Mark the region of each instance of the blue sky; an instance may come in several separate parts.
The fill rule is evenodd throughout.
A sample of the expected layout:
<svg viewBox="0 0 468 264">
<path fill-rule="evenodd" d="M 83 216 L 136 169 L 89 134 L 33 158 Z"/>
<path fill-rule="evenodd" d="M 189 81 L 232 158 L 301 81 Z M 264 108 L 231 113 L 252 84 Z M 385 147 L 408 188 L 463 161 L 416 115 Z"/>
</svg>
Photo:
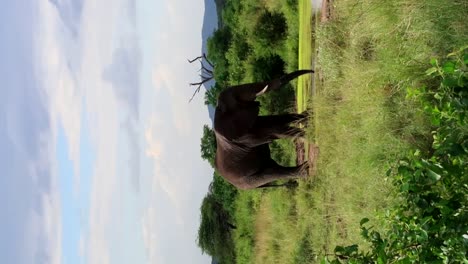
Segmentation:
<svg viewBox="0 0 468 264">
<path fill-rule="evenodd" d="M 188 64 L 186 59 L 198 56 L 201 49 L 201 30 L 204 7 L 202 0 L 8 0 L 0 7 L 0 93 L 0 165 L 4 171 L 0 177 L 0 263 L 208 263 L 209 259 L 196 246 L 196 233 L 199 222 L 199 206 L 211 180 L 212 171 L 208 164 L 200 159 L 199 147 L 203 124 L 210 124 L 201 94 L 188 104 L 193 91 L 187 84 L 197 79 L 197 65 Z"/>
</svg>

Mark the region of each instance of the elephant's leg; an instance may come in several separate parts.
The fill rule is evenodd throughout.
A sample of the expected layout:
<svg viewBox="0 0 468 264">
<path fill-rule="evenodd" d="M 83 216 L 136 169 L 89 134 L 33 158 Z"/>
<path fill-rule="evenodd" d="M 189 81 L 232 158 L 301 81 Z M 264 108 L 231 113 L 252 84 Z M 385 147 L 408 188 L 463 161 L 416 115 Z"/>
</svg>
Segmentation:
<svg viewBox="0 0 468 264">
<path fill-rule="evenodd" d="M 305 135 L 305 131 L 303 129 L 296 127 L 292 127 L 291 125 L 298 122 L 306 117 L 305 115 L 301 114 L 286 114 L 282 115 L 264 116 L 259 116 L 256 121 L 254 128 L 256 128 L 263 133 L 271 136 L 275 139 L 281 138 L 296 137 L 302 137 Z"/>
<path fill-rule="evenodd" d="M 257 188 L 263 186 L 268 186 L 272 182 L 277 180 L 288 179 L 302 178 L 307 176 L 308 167 L 309 167 L 308 163 L 305 163 L 299 166 L 293 167 L 284 167 L 279 165 L 275 163 L 271 166 L 266 168 L 253 175 L 244 177 L 242 185 L 238 187 L 240 187 L 243 189 L 250 189 Z"/>
<path fill-rule="evenodd" d="M 250 147 L 255 147 L 263 144 L 267 144 L 272 142 L 273 140 L 281 138 L 299 137 L 303 137 L 305 133 L 303 129 L 290 126 L 294 123 L 304 118 L 304 115 L 300 114 L 283 114 L 285 115 L 262 116 L 258 116 L 252 128 L 244 135 L 235 141 Z"/>
<path fill-rule="evenodd" d="M 304 138 L 305 136 L 305 132 L 303 129 L 294 127 L 285 127 L 276 133 L 276 137 L 280 138 Z"/>
<path fill-rule="evenodd" d="M 303 120 L 307 118 L 307 114 L 301 114 L 291 113 L 289 114 L 274 115 L 264 116 L 258 116 L 256 120 L 256 123 L 254 127 L 262 128 L 266 128 L 278 126 L 288 126 Z"/>
<path fill-rule="evenodd" d="M 291 180 L 287 181 L 287 182 L 280 184 L 273 183 L 271 182 L 258 187 L 256 188 L 274 188 L 281 187 L 292 188 L 296 188 L 298 185 L 297 181 Z"/>
</svg>

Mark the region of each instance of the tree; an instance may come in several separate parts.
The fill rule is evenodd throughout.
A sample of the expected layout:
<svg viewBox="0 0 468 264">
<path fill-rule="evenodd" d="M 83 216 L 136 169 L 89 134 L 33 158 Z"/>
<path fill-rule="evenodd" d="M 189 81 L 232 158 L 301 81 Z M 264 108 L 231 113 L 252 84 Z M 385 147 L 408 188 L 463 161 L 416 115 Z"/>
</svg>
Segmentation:
<svg viewBox="0 0 468 264">
<path fill-rule="evenodd" d="M 213 194 L 215 199 L 223 206 L 223 209 L 227 211 L 230 215 L 234 214 L 235 200 L 237 196 L 238 191 L 233 185 L 229 183 L 221 176 L 215 171 L 213 175 L 213 181 L 211 182 L 209 191 Z"/>
<path fill-rule="evenodd" d="M 209 59 L 215 63 L 216 65 L 216 63 L 224 58 L 224 54 L 228 49 L 230 45 L 232 37 L 232 33 L 230 28 L 228 27 L 223 27 L 214 31 L 213 35 L 208 39 L 207 46 L 209 57 Z"/>
<path fill-rule="evenodd" d="M 270 80 L 274 78 L 280 77 L 286 73 L 284 71 L 285 63 L 280 56 L 275 54 L 269 56 L 257 58 L 252 62 L 251 70 L 253 78 L 252 82 L 257 82 L 261 81 Z"/>
<path fill-rule="evenodd" d="M 210 191 L 203 200 L 201 207 L 201 220 L 198 232 L 197 243 L 203 253 L 206 253 L 221 261 L 219 263 L 235 263 L 234 243 L 230 232 L 237 227 L 229 221 L 230 218 L 227 212 L 223 208 L 223 207 Z"/>
<path fill-rule="evenodd" d="M 214 164 L 216 152 L 216 140 L 214 132 L 208 125 L 204 125 L 203 130 L 203 135 L 201 139 L 201 157 L 205 160 L 207 160 L 214 169 Z"/>
<path fill-rule="evenodd" d="M 208 39 L 207 44 L 207 55 L 209 60 L 213 63 L 214 67 L 214 78 L 216 82 L 222 85 L 226 84 L 229 76 L 228 65 L 229 65 L 225 55 L 229 48 L 231 41 L 232 37 L 232 33 L 229 27 L 226 26 L 215 31 L 212 36 Z"/>
<path fill-rule="evenodd" d="M 210 87 L 212 88 L 208 90 L 205 92 L 205 103 L 206 105 L 210 105 L 214 107 L 216 107 L 217 103 L 217 100 L 220 93 L 224 88 L 223 86 L 216 82 L 214 86 Z"/>
<path fill-rule="evenodd" d="M 260 41 L 266 46 L 271 46 L 275 44 L 279 41 L 284 39 L 287 34 L 287 25 L 286 20 L 281 13 L 272 13 L 268 11 L 264 11 L 260 16 L 257 23 L 255 27 L 255 32 Z"/>
</svg>

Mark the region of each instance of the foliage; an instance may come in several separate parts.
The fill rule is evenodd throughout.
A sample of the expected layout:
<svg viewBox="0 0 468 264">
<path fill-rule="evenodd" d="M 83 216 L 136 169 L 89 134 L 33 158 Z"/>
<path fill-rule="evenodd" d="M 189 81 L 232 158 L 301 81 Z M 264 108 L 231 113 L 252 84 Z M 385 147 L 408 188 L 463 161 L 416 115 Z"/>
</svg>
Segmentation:
<svg viewBox="0 0 468 264">
<path fill-rule="evenodd" d="M 213 195 L 217 201 L 221 204 L 226 212 L 228 212 L 231 217 L 234 214 L 235 200 L 239 191 L 229 183 L 215 171 L 213 176 L 213 180 L 210 186 L 210 190 Z"/>
<path fill-rule="evenodd" d="M 204 103 L 213 107 L 216 107 L 217 103 L 217 99 L 220 93 L 224 88 L 224 87 L 217 82 L 216 82 L 214 86 L 213 86 L 208 90 L 206 91 L 205 96 L 205 101 Z"/>
<path fill-rule="evenodd" d="M 427 154 L 418 149 L 406 158 L 400 160 L 394 171 L 393 183 L 397 189 L 400 203 L 386 214 L 386 219 L 389 223 L 388 230 L 382 233 L 364 225 L 370 220 L 365 218 L 360 222 L 362 238 L 371 243 L 370 251 L 359 251 L 358 244 L 346 247 L 336 246 L 334 256 L 332 263 L 468 263 L 468 172 L 468 46 L 448 55 L 448 59 L 441 63 L 435 59 L 431 60 L 432 67 L 426 72 L 434 83 L 440 83 L 438 87 L 432 87 L 408 90 L 408 97 L 420 101 L 424 111 L 429 117 L 433 126 L 432 133 L 433 137 L 432 150 Z M 323 263 L 329 263 L 324 258 Z M 391 169 L 388 174 L 393 174 Z"/>
<path fill-rule="evenodd" d="M 205 92 L 205 104 L 216 107 L 218 94 L 226 87 L 240 83 L 264 81 L 280 76 L 287 71 L 297 70 L 297 49 L 298 45 L 297 16 L 297 1 L 292 0 L 286 2 L 278 0 L 264 2 L 253 0 L 227 0 L 222 2 L 222 12 L 221 25 L 208 40 L 208 47 L 207 57 L 214 65 L 214 73 L 215 85 Z M 198 244 L 204 252 L 216 257 L 222 263 L 244 262 L 251 258 L 253 241 L 252 222 L 258 195 L 254 194 L 248 194 L 240 195 L 236 189 L 228 183 L 215 171 L 209 192 L 202 205 L 202 220 L 199 231 Z M 278 91 L 261 96 L 261 114 L 276 114 L 291 110 L 294 100 L 294 89 L 291 84 Z M 289 165 L 295 160 L 295 148 L 292 142 L 283 140 L 274 144 L 271 148 L 273 157 L 282 164 Z M 208 126 L 204 126 L 201 142 L 201 157 L 214 166 L 216 142 L 213 132 Z M 238 228 L 233 232 L 218 221 L 219 213 L 214 210 L 220 210 L 227 219 L 234 219 L 235 224 Z M 231 243 L 231 232 L 234 236 L 235 244 Z M 224 244 L 221 239 L 227 239 Z M 246 212 L 239 214 L 239 210 Z M 220 234 L 224 230 L 227 234 Z M 247 202 L 248 206 L 243 205 Z"/>
<path fill-rule="evenodd" d="M 201 223 L 199 227 L 197 242 L 203 253 L 206 253 L 214 257 L 224 263 L 234 263 L 234 252 L 233 247 L 234 243 L 231 236 L 231 230 L 237 228 L 230 221 L 229 215 L 215 197 L 216 196 L 209 192 L 203 200 L 201 207 Z"/>
<path fill-rule="evenodd" d="M 216 152 L 216 140 L 214 132 L 208 125 L 204 125 L 203 130 L 203 135 L 201 139 L 201 155 L 202 159 L 207 160 L 213 168 L 214 164 Z"/>
<path fill-rule="evenodd" d="M 232 33 L 229 27 L 225 26 L 215 31 L 212 36 L 208 39 L 207 44 L 207 48 L 208 52 L 207 56 L 210 61 L 214 64 L 214 79 L 221 85 L 225 85 L 228 79 L 229 75 L 229 64 L 226 58 L 225 54 L 228 50 L 232 39 Z"/>
<path fill-rule="evenodd" d="M 226 0 L 222 12 L 222 27 L 218 28 L 208 42 L 208 57 L 215 65 L 214 73 L 216 82 L 220 82 L 222 86 L 233 85 L 248 81 L 253 81 L 251 77 L 256 74 L 256 69 L 250 67 L 253 62 L 259 63 L 263 62 L 263 68 L 278 68 L 269 64 L 278 61 L 270 61 L 268 57 L 280 56 L 283 64 L 281 71 L 286 67 L 288 72 L 297 69 L 297 49 L 298 45 L 297 18 L 297 7 L 292 3 L 285 3 L 277 0 L 266 2 L 250 0 Z"/>
<path fill-rule="evenodd" d="M 287 26 L 285 17 L 280 13 L 273 13 L 268 11 L 264 11 L 259 17 L 254 29 L 257 35 L 259 42 L 266 47 L 272 47 L 279 42 L 284 39 L 287 35 Z"/>
<path fill-rule="evenodd" d="M 235 258 L 234 249 L 234 243 L 232 237 L 231 230 L 235 229 L 235 225 L 231 219 L 234 211 L 234 204 L 237 194 L 237 190 L 214 171 L 213 180 L 210 185 L 208 193 L 202 203 L 201 210 L 201 220 L 198 232 L 197 242 L 203 253 L 206 253 L 214 257 L 222 263 L 234 263 Z M 212 129 L 205 125 L 203 129 L 203 136 L 201 140 L 201 148 L 202 158 L 208 161 L 214 168 L 214 163 L 216 148 L 216 141 L 214 133 Z"/>
<path fill-rule="evenodd" d="M 252 81 L 259 81 L 270 80 L 281 76 L 285 73 L 284 69 L 285 67 L 285 63 L 283 59 L 278 55 L 270 55 L 270 56 L 254 58 L 254 60 L 248 65 L 253 68 L 249 69 L 252 74 Z"/>
</svg>

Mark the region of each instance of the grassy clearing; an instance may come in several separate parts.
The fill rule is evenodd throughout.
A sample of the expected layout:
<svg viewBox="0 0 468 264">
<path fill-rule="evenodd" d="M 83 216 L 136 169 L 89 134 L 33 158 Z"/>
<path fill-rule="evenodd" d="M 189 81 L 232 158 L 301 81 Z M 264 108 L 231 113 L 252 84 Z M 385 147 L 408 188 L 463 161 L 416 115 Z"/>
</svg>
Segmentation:
<svg viewBox="0 0 468 264">
<path fill-rule="evenodd" d="M 317 95 L 312 99 L 315 117 L 315 139 L 320 147 L 319 173 L 315 188 L 311 189 L 317 209 L 309 212 L 316 217 L 310 219 L 314 226 L 311 231 L 314 249 L 323 249 L 322 253 L 332 251 L 337 243 L 360 243 L 359 220 L 367 216 L 379 225 L 378 217 L 393 203 L 392 188 L 385 178 L 386 171 L 413 146 L 425 147 L 430 138 L 428 124 L 415 105 L 404 98 L 406 87 L 417 87 L 426 81 L 424 73 L 432 56 L 440 56 L 467 42 L 467 28 L 462 26 L 468 5 L 460 1 L 440 6 L 438 1 L 358 1 L 337 1 L 334 21 L 319 27 L 317 34 L 319 71 L 325 81 L 317 86 Z"/>
<path fill-rule="evenodd" d="M 310 69 L 312 65 L 312 59 L 314 47 L 313 48 L 312 33 L 312 11 L 311 2 L 308 0 L 300 0 L 298 9 L 299 17 L 299 52 L 300 56 L 298 56 L 298 69 Z M 311 91 L 311 81 L 312 79 L 310 75 L 300 76 L 298 80 L 297 87 L 296 104 L 297 102 L 297 111 L 300 113 L 306 110 L 309 94 Z"/>
<path fill-rule="evenodd" d="M 298 111 L 305 109 L 304 101 L 313 106 L 314 115 L 310 133 L 320 148 L 320 153 L 317 177 L 299 183 L 299 187 L 293 190 L 283 189 L 241 192 L 239 196 L 236 217 L 237 224 L 244 228 L 236 231 L 237 263 L 314 263 L 318 256 L 331 253 L 336 245 L 357 243 L 364 244 L 359 234 L 359 221 L 364 217 L 370 217 L 377 230 L 386 228 L 380 217 L 396 201 L 392 198 L 395 191 L 385 176 L 387 170 L 413 146 L 425 149 L 430 137 L 427 120 L 418 110 L 418 106 L 404 98 L 406 88 L 420 86 L 428 81 L 424 73 L 431 57 L 444 55 L 468 42 L 466 22 L 468 4 L 464 1 L 452 1 L 441 5 L 437 0 L 361 1 L 342 0 L 337 2 L 333 20 L 319 27 L 316 34 L 318 51 L 317 75 L 322 81 L 316 84 L 316 94 L 311 97 L 308 93 L 310 80 L 300 80 L 298 86 Z M 309 68 L 313 47 L 311 38 L 310 27 L 306 1 L 300 1 L 300 21 L 299 68 Z"/>
</svg>

